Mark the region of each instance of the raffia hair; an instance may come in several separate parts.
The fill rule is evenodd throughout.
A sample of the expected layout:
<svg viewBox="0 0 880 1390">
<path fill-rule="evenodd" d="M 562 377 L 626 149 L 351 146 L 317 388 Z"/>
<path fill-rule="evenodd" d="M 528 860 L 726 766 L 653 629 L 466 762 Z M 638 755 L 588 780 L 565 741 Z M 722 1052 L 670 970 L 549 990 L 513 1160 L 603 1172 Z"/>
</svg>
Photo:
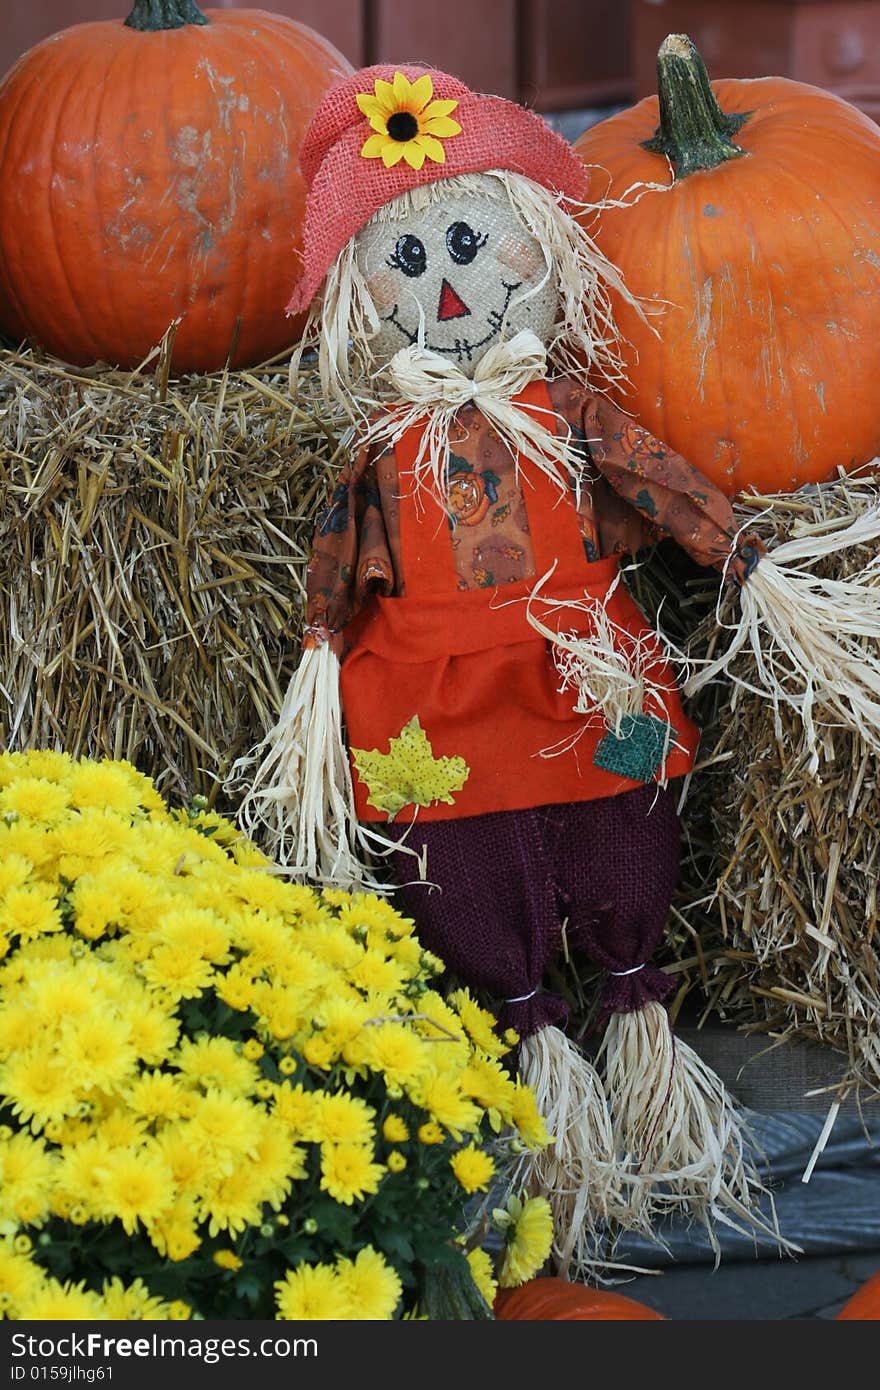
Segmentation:
<svg viewBox="0 0 880 1390">
<path fill-rule="evenodd" d="M 642 313 L 615 266 L 601 253 L 583 223 L 593 222 L 605 205 L 575 203 L 522 175 L 500 170 L 441 179 L 402 194 L 379 209 L 365 226 L 370 227 L 400 220 L 455 193 L 508 201 L 543 251 L 548 274 L 555 275 L 560 304 L 559 316 L 547 348 L 547 359 L 555 373 L 589 372 L 593 386 L 603 390 L 623 380 L 620 337 L 612 310 L 612 290 Z M 335 260 L 312 307 L 302 339 L 290 364 L 292 390 L 303 352 L 316 351 L 323 393 L 341 404 L 353 420 L 361 418 L 392 395 L 370 343 L 379 327 L 379 317 L 356 258 L 354 237 Z"/>
</svg>

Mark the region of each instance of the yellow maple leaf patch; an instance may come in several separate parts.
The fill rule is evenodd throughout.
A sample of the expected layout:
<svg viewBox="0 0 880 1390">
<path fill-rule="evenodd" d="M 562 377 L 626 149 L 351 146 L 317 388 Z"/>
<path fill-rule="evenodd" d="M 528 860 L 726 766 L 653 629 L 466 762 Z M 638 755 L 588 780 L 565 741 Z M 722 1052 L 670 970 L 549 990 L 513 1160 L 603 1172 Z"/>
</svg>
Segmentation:
<svg viewBox="0 0 880 1390">
<path fill-rule="evenodd" d="M 419 717 L 415 714 L 396 737 L 390 737 L 388 754 L 377 750 L 350 749 L 357 773 L 370 790 L 367 804 L 386 813 L 390 821 L 405 805 L 427 806 L 439 801 L 449 804 L 455 802 L 452 793 L 461 789 L 469 776 L 470 769 L 462 757 L 434 757 L 432 747 L 420 724 Z"/>
</svg>

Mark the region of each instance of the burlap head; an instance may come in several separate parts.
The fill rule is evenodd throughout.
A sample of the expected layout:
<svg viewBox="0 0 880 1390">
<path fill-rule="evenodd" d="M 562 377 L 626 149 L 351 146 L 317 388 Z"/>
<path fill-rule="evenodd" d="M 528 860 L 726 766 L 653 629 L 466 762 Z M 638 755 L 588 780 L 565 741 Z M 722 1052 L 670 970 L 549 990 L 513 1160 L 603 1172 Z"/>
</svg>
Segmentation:
<svg viewBox="0 0 880 1390">
<path fill-rule="evenodd" d="M 588 174 L 570 145 L 537 114 L 504 98 L 473 93 L 454 77 L 435 69 L 406 64 L 397 66 L 379 65 L 362 69 L 329 91 L 314 115 L 300 151 L 301 168 L 309 188 L 304 228 L 301 275 L 286 310 L 292 314 L 307 309 L 335 258 L 377 210 L 396 197 L 416 187 L 459 174 L 504 170 L 524 175 L 552 191 L 582 202 L 587 196 Z M 402 160 L 388 169 L 381 158 L 367 158 L 360 152 L 373 131 L 357 102 L 358 94 L 373 95 L 377 78 L 391 84 L 399 71 L 412 83 L 427 72 L 433 81 L 433 100 L 454 100 L 457 104 L 451 115 L 462 131 L 443 140 L 444 163 L 428 159 L 418 171 Z"/>
</svg>

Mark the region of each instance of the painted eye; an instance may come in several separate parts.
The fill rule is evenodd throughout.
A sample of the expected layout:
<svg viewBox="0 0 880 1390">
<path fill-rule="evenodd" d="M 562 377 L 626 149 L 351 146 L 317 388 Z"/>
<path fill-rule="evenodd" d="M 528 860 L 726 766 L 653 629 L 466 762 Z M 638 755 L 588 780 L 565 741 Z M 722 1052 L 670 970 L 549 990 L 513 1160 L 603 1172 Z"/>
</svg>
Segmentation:
<svg viewBox="0 0 880 1390">
<path fill-rule="evenodd" d="M 473 261 L 479 248 L 487 243 L 487 235 L 478 235 L 467 223 L 459 221 L 450 225 L 446 233 L 446 242 L 448 251 L 454 262 L 460 265 L 468 264 Z"/>
<path fill-rule="evenodd" d="M 409 277 L 416 277 L 422 275 L 427 268 L 427 257 L 424 245 L 420 239 L 408 233 L 398 239 L 393 255 L 389 259 L 389 264 L 397 268 Z"/>
</svg>

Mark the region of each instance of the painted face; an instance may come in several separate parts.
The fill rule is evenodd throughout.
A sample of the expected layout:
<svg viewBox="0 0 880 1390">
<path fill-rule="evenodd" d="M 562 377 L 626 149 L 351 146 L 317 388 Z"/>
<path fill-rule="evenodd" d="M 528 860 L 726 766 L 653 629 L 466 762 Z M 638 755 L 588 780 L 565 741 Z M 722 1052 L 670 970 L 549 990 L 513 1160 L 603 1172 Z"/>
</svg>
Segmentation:
<svg viewBox="0 0 880 1390">
<path fill-rule="evenodd" d="M 509 202 L 467 194 L 452 196 L 401 219 L 367 227 L 356 236 L 356 258 L 376 306 L 382 326 L 370 345 L 378 363 L 385 363 L 401 348 L 418 341 L 420 321 L 424 323 L 425 347 L 451 360 L 470 377 L 483 354 L 495 343 L 527 327 L 545 343 L 554 325 L 559 303 L 553 274 L 548 275 L 543 251 L 538 241 L 526 230 Z"/>
</svg>

